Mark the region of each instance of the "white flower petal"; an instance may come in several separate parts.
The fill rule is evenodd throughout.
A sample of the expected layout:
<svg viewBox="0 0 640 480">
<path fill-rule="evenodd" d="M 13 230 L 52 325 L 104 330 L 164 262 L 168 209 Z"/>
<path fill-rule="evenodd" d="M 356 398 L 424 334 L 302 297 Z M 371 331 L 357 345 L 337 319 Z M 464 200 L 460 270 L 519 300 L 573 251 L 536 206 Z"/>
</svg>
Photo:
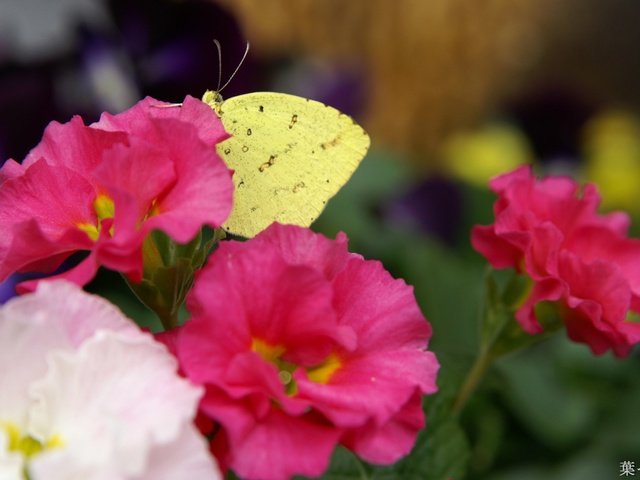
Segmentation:
<svg viewBox="0 0 640 480">
<path fill-rule="evenodd" d="M 156 446 L 152 451 L 149 460 L 149 467 L 143 475 L 134 479 L 138 480 L 219 480 L 223 478 L 213 458 L 209 453 L 204 439 L 193 425 L 185 425 L 179 437 L 171 443 Z"/>
<path fill-rule="evenodd" d="M 164 445 L 174 442 L 182 432 L 183 426 L 191 423 L 201 390 L 177 376 L 175 360 L 162 345 L 145 335 L 132 336 L 127 334 L 102 330 L 82 344 L 76 353 L 58 353 L 51 356 L 49 372 L 43 380 L 34 385 L 31 392 L 36 404 L 31 411 L 30 433 L 44 439 L 60 434 L 65 450 L 73 457 L 72 461 L 80 467 L 91 465 L 96 469 L 122 473 L 124 478 L 141 475 L 147 470 L 149 455 L 155 445 Z"/>
<path fill-rule="evenodd" d="M 30 305 L 38 311 L 46 312 L 49 328 L 59 328 L 64 332 L 73 348 L 79 346 L 83 341 L 92 336 L 99 330 L 125 331 L 132 334 L 141 334 L 139 328 L 119 310 L 116 306 L 99 296 L 86 293 L 79 286 L 63 280 L 49 282 L 40 282 L 34 295 L 18 297 L 26 303 L 21 308 L 24 312 Z"/>
<path fill-rule="evenodd" d="M 0 480 L 23 480 L 22 472 L 23 466 L 23 459 L 21 455 L 8 451 L 8 439 L 6 433 L 0 428 Z"/>
<path fill-rule="evenodd" d="M 8 303 L 0 312 L 0 365 L 2 365 L 2 375 L 0 375 L 0 422 L 11 422 L 19 426 L 25 423 L 28 402 L 26 402 L 28 388 L 31 383 L 44 375 L 47 369 L 46 360 L 47 351 L 60 347 L 65 348 L 68 343 L 62 331 L 50 327 L 46 312 L 36 307 L 33 297 L 28 297 L 24 300 L 19 298 Z"/>
<path fill-rule="evenodd" d="M 0 421 L 11 421 L 19 425 L 23 424 L 26 411 L 26 396 L 28 385 L 46 373 L 46 356 L 49 352 L 57 350 L 72 350 L 83 341 L 94 334 L 96 330 L 105 328 L 140 334 L 139 329 L 114 306 L 102 298 L 87 294 L 78 287 L 68 282 L 40 282 L 36 293 L 14 298 L 5 304 L 0 310 L 0 365 L 3 365 L 3 373 L 0 377 Z"/>
</svg>

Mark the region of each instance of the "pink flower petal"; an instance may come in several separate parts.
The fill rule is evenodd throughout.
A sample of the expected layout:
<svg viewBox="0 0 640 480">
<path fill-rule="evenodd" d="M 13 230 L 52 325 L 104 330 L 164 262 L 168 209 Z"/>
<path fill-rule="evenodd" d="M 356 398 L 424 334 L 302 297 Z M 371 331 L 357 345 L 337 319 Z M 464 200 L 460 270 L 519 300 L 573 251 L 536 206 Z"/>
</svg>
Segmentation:
<svg viewBox="0 0 640 480">
<path fill-rule="evenodd" d="M 215 145 L 227 136 L 216 113 L 202 102 L 187 97 L 182 108 L 163 108 L 161 102 L 148 98 L 120 115 L 104 114 L 100 122 L 87 127 L 78 116 L 66 124 L 52 122 L 45 131 L 42 142 L 33 149 L 22 165 L 9 161 L 0 173 L 0 281 L 16 271 L 53 269 L 72 253 L 81 250 L 93 251 L 92 262 L 123 272 L 133 281 L 141 281 L 143 269 L 142 244 L 152 230 L 162 230 L 177 242 L 184 243 L 192 240 L 206 224 L 217 229 L 226 219 L 232 207 L 233 184 L 230 171 L 216 152 Z M 86 263 L 82 269 L 61 276 L 84 284 L 92 278 Z M 33 288 L 32 283 L 22 289 Z"/>
<path fill-rule="evenodd" d="M 202 403 L 202 408 L 217 418 L 227 428 L 230 444 L 230 462 L 234 470 L 241 478 L 267 480 L 286 480 L 295 475 L 318 476 L 327 468 L 331 454 L 342 432 L 330 426 L 321 424 L 304 416 L 300 417 L 289 416 L 277 409 L 271 409 L 267 415 L 255 421 L 249 410 L 243 407 L 243 403 L 229 398 L 219 391 L 216 395 L 211 394 L 206 396 Z"/>
<path fill-rule="evenodd" d="M 434 355 L 426 350 L 432 329 L 417 306 L 412 289 L 403 281 L 393 279 L 379 262 L 369 261 L 348 252 L 343 234 L 334 242 L 303 228 L 275 224 L 247 242 L 223 242 L 197 277 L 187 302 L 193 318 L 186 323 L 172 343 L 186 377 L 207 388 L 200 408 L 205 415 L 222 426 L 224 441 L 214 442 L 224 462 L 244 479 L 287 478 L 294 474 L 319 475 L 326 467 L 332 449 L 348 430 L 351 444 L 382 463 L 408 453 L 423 422 L 420 395 L 434 392 L 438 363 Z M 390 449 L 384 456 L 377 451 L 384 445 Z M 369 444 L 363 438 L 368 434 L 375 435 Z"/>
<path fill-rule="evenodd" d="M 421 408 L 421 395 L 416 392 L 403 407 L 386 423 L 379 425 L 372 421 L 364 427 L 348 431 L 342 439 L 343 444 L 351 449 L 368 462 L 380 464 L 392 464 L 410 452 L 415 442 L 415 437 L 425 424 L 424 415 Z"/>
</svg>

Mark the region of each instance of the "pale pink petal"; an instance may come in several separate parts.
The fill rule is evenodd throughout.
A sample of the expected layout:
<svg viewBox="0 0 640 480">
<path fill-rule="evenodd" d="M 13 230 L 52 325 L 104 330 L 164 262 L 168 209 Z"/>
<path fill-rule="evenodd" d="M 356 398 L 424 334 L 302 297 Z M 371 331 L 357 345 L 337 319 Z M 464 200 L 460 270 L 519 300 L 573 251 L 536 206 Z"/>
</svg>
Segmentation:
<svg viewBox="0 0 640 480">
<path fill-rule="evenodd" d="M 9 301 L 0 311 L 0 339 L 2 339 L 2 348 L 0 348 L 0 360 L 3 371 L 0 377 L 0 419 L 6 420 L 10 419 L 18 425 L 26 420 L 28 404 L 25 400 L 30 384 L 46 373 L 46 355 L 48 350 L 62 346 L 66 346 L 68 342 L 63 331 L 49 328 L 46 313 L 30 305 L 26 305 L 18 299 Z"/>
<path fill-rule="evenodd" d="M 0 338 L 5 340 L 0 352 L 0 360 L 3 365 L 11 365 L 0 377 L 0 418 L 22 418 L 27 409 L 26 390 L 31 383 L 42 376 L 46 370 L 46 357 L 51 350 L 72 350 L 93 334 L 96 329 L 105 328 L 139 334 L 134 324 L 126 319 L 116 307 L 100 297 L 89 295 L 71 283 L 61 282 L 41 282 L 35 294 L 15 298 L 6 303 L 0 310 Z"/>
<path fill-rule="evenodd" d="M 183 426 L 182 430 L 176 440 L 170 443 L 153 446 L 148 459 L 148 467 L 144 473 L 134 480 L 223 480 L 223 476 L 217 467 L 215 460 L 211 455 L 202 453 L 207 451 L 205 440 L 191 423 Z"/>
<path fill-rule="evenodd" d="M 179 439 L 184 425 L 190 423 L 201 391 L 176 375 L 176 363 L 163 346 L 155 342 L 147 335 L 133 335 L 102 330 L 84 342 L 75 353 L 53 353 L 49 358 L 49 369 L 46 376 L 32 387 L 31 395 L 35 402 L 30 411 L 30 431 L 48 438 L 53 435 L 59 435 L 68 454 L 64 462 L 72 462 L 82 468 L 91 464 L 95 470 L 116 472 L 124 478 L 142 475 L 147 469 L 150 453 L 154 445 L 172 444 Z M 204 444 L 200 444 L 201 455 L 208 456 Z M 56 469 L 49 461 L 47 468 Z"/>
</svg>

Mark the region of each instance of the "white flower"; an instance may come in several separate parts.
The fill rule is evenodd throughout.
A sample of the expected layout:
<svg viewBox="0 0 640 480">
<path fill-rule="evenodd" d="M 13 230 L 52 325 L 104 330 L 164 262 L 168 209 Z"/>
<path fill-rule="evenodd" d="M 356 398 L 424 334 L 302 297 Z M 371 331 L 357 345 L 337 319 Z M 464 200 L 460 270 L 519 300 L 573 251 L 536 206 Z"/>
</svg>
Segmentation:
<svg viewBox="0 0 640 480">
<path fill-rule="evenodd" d="M 0 309 L 0 455 L 0 480 L 205 480 L 222 478 L 202 438 L 191 423 L 202 391 L 178 376 L 176 362 L 163 346 L 141 331 L 116 308 L 101 298 L 87 294 L 74 285 L 63 282 L 41 282 L 36 293 L 13 299 Z"/>
</svg>

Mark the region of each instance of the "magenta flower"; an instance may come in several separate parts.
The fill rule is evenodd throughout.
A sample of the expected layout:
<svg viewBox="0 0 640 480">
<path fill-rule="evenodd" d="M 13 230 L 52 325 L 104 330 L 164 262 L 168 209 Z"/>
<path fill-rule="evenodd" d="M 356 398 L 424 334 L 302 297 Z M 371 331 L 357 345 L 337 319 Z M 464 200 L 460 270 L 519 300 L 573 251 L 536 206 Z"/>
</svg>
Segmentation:
<svg viewBox="0 0 640 480">
<path fill-rule="evenodd" d="M 190 241 L 205 224 L 216 228 L 228 217 L 232 203 L 231 173 L 216 153 L 215 145 L 227 136 L 218 118 L 210 108 L 198 100 L 187 97 L 182 108 L 158 108 L 163 103 L 148 97 L 120 115 L 103 114 L 99 122 L 86 127 L 78 116 L 64 125 L 53 121 L 46 129 L 41 143 L 31 151 L 21 165 L 10 159 L 0 170 L 0 282 L 15 271 L 51 271 L 71 254 L 78 251 L 90 251 L 89 255 L 79 265 L 59 276 L 81 285 L 89 282 L 100 265 L 123 272 L 134 282 L 141 280 L 143 270 L 142 251 L 143 241 L 152 230 L 161 230 L 180 243 Z M 33 289 L 35 282 L 25 282 L 22 289 Z"/>
<path fill-rule="evenodd" d="M 347 239 L 343 233 L 334 242 L 305 228 L 275 224 L 248 242 L 223 242 L 200 273 L 186 303 L 194 316 L 179 330 L 173 344 L 183 370 L 190 380 L 207 388 L 200 410 L 222 427 L 229 449 L 224 460 L 241 478 L 268 480 L 286 479 L 295 474 L 318 476 L 325 470 L 334 447 L 340 442 L 370 463 L 391 464 L 410 451 L 425 421 L 421 405 L 421 395 L 435 392 L 438 363 L 434 354 L 426 350 L 432 330 L 416 303 L 411 286 L 392 278 L 379 261 L 368 261 L 347 251 Z"/>
<path fill-rule="evenodd" d="M 632 346 L 640 341 L 640 325 L 636 316 L 640 310 L 640 240 L 627 238 L 629 222 L 628 216 L 621 212 L 605 215 L 596 213 L 600 198 L 594 186 L 589 183 L 580 191 L 575 180 L 563 177 L 552 177 L 536 180 L 529 167 L 523 167 L 491 180 L 490 186 L 499 196 L 494 206 L 495 224 L 473 227 L 472 242 L 475 249 L 484 255 L 495 268 L 512 267 L 530 277 L 534 285 L 515 315 L 525 331 L 532 334 L 542 332 L 542 327 L 535 313 L 535 306 L 542 301 L 554 301 L 571 339 L 588 344 L 596 355 L 612 349 L 617 356 L 627 355 Z"/>
</svg>

